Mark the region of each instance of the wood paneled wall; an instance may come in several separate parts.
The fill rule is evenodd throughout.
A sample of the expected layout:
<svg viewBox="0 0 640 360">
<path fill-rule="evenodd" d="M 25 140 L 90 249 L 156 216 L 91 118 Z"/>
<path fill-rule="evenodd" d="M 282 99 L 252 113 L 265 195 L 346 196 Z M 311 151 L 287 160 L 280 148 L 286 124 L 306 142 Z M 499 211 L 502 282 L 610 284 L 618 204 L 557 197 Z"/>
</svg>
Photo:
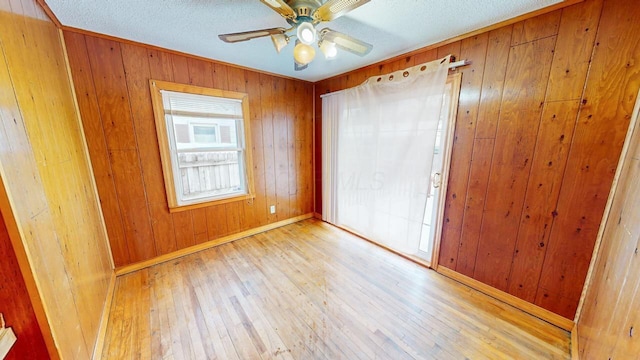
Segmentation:
<svg viewBox="0 0 640 360">
<path fill-rule="evenodd" d="M 65 39 L 88 144 L 116 266 L 121 266 L 145 260 L 230 234 L 308 213 L 313 212 L 312 116 L 313 84 L 281 78 L 149 48 L 135 44 L 121 42 L 65 31 Z M 169 214 L 167 204 L 149 88 L 149 79 L 162 80 L 249 93 L 252 143 L 256 196 L 253 201 L 237 202 Z M 269 205 L 276 205 L 276 214 L 269 214 Z"/>
<path fill-rule="evenodd" d="M 638 251 L 640 244 L 640 173 L 640 129 L 636 124 L 624 161 L 603 235 L 592 275 L 592 280 L 588 287 L 583 309 L 577 324 L 579 339 L 579 354 L 581 359 L 636 359 L 640 353 L 640 341 L 636 332 L 640 324 L 640 255 Z"/>
<path fill-rule="evenodd" d="M 5 360 L 36 359 L 48 359 L 47 348 L 41 331 L 23 278 L 9 236 L 3 217 L 0 214 L 0 280 L 0 311 L 7 322 L 7 326 L 12 328 L 18 339 L 16 343 Z"/>
<path fill-rule="evenodd" d="M 107 239 L 99 207 L 98 199 L 74 98 L 60 32 L 33 0 L 0 0 L 0 121 L 0 173 L 3 185 L 0 207 L 23 273 L 29 274 L 31 280 L 27 286 L 31 298 L 39 297 L 37 307 L 47 314 L 44 320 L 40 318 L 40 311 L 35 311 L 52 356 L 67 359 L 89 359 L 92 355 L 113 270 Z"/>
<path fill-rule="evenodd" d="M 571 319 L 576 310 L 599 226 L 628 125 L 629 117 L 640 81 L 638 37 L 640 22 L 636 21 L 639 8 L 634 0 L 603 0 L 591 0 L 439 47 L 364 68 L 317 83 L 317 95 L 357 85 L 370 76 L 386 73 L 438 58 L 450 53 L 461 59 L 471 60 L 472 64 L 457 70 L 463 74 L 439 261 L 444 266 Z M 316 100 L 316 143 L 321 145 L 321 102 L 319 96 Z M 321 169 L 316 166 L 316 188 L 321 189 Z M 316 199 L 316 212 L 322 212 L 319 190 Z M 316 163 L 321 162 L 319 146 L 316 150 Z"/>
</svg>

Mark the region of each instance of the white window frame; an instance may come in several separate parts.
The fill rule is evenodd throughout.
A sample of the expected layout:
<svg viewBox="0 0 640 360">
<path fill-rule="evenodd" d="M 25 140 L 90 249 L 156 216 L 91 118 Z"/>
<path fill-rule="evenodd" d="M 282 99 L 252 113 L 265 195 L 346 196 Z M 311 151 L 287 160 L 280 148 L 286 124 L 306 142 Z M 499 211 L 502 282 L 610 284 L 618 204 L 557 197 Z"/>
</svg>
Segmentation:
<svg viewBox="0 0 640 360">
<path fill-rule="evenodd" d="M 186 210 L 253 198 L 255 196 L 253 181 L 250 127 L 248 97 L 246 93 L 235 92 L 156 80 L 150 80 L 150 86 L 160 153 L 169 210 L 172 212 Z M 163 92 L 172 92 L 215 97 L 240 102 L 242 110 L 241 118 L 235 117 L 238 121 L 236 125 L 237 147 L 193 148 L 187 151 L 192 152 L 238 152 L 238 165 L 240 169 L 240 190 L 230 193 L 220 194 L 182 195 L 182 182 L 180 169 L 178 165 L 178 150 L 174 133 L 172 115 L 166 111 L 163 99 Z M 216 128 L 216 138 L 219 143 L 220 137 L 219 124 L 200 124 L 196 121 L 189 123 L 189 138 L 194 141 L 194 126 L 211 126 Z M 215 118 L 217 114 L 207 114 L 207 115 Z"/>
<path fill-rule="evenodd" d="M 219 124 L 208 124 L 193 122 L 191 122 L 187 125 L 189 125 L 189 130 L 190 140 L 194 142 L 195 142 L 195 128 L 198 127 L 202 127 L 213 128 L 215 129 L 215 133 L 216 141 L 220 142 Z"/>
</svg>

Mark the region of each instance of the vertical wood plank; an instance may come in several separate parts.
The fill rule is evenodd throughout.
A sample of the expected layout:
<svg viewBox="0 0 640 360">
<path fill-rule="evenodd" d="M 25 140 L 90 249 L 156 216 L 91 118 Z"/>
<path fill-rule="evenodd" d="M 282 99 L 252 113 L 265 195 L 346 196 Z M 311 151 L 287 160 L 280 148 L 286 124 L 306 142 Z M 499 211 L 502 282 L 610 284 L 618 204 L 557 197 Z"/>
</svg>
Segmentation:
<svg viewBox="0 0 640 360">
<path fill-rule="evenodd" d="M 213 87 L 226 90 L 229 89 L 229 81 L 228 74 L 230 67 L 219 63 L 215 63 L 212 70 L 213 83 Z"/>
<path fill-rule="evenodd" d="M 166 196 L 163 175 L 156 170 L 161 167 L 160 157 L 149 88 L 149 80 L 151 76 L 147 50 L 142 47 L 126 44 L 122 44 L 121 49 L 133 119 L 145 191 L 147 198 L 152 232 L 152 236 L 146 241 L 152 241 L 155 245 L 157 255 L 176 250 L 175 235 L 173 227 L 173 222 L 166 208 Z"/>
<path fill-rule="evenodd" d="M 108 150 L 136 150 L 136 145 L 135 133 L 132 121 L 125 77 L 119 43 L 99 38 L 85 37 L 92 72 L 107 146 Z"/>
<path fill-rule="evenodd" d="M 540 106 L 544 99 L 556 37 L 551 37 L 512 47 L 509 57 L 505 88 L 497 133 L 486 202 L 477 256 L 483 260 L 477 263 L 473 274 L 476 279 L 501 290 L 506 290 L 508 280 L 510 264 L 503 260 L 512 258 L 515 245 L 518 223 L 520 217 L 539 125 L 541 112 Z"/>
<path fill-rule="evenodd" d="M 508 26 L 488 33 L 486 61 L 483 74 L 475 133 L 475 140 L 471 156 L 472 162 L 469 171 L 469 185 L 464 205 L 464 213 L 457 216 L 463 216 L 461 229 L 455 231 L 454 235 L 458 235 L 460 240 L 458 247 L 457 262 L 455 266 L 456 271 L 472 277 L 475 266 L 478 243 L 484 211 L 484 205 L 486 200 L 490 166 L 492 161 L 495 142 L 495 133 L 497 126 L 509 52 L 512 27 Z M 443 237 L 443 241 L 455 240 L 455 236 Z M 453 168 L 461 167 L 464 160 L 458 160 L 459 165 Z M 446 257 L 441 260 L 452 259 Z M 452 203 L 457 199 L 451 199 Z"/>
<path fill-rule="evenodd" d="M 144 192 L 144 187 L 139 165 L 138 153 L 134 150 L 113 150 L 109 152 L 113 169 L 114 181 L 116 185 L 116 190 L 118 194 L 119 205 L 124 223 L 125 234 L 131 262 L 137 262 L 149 259 L 155 257 L 157 253 L 153 240 L 153 236 L 147 202 Z"/>
<path fill-rule="evenodd" d="M 200 244 L 208 241 L 209 240 L 207 232 L 201 232 L 194 235 L 195 243 L 196 244 Z"/>
<path fill-rule="evenodd" d="M 150 70 L 147 59 L 147 50 L 141 47 L 122 43 L 122 55 L 127 85 L 129 100 L 131 104 L 132 116 L 134 122 L 138 151 L 140 158 L 146 194 L 150 203 L 161 203 L 166 202 L 166 196 L 163 177 L 157 170 L 161 165 L 158 143 L 153 112 L 151 105 L 151 97 L 149 88 Z"/>
<path fill-rule="evenodd" d="M 188 69 L 189 77 L 189 83 L 197 86 L 208 87 L 210 88 L 214 87 L 213 80 L 211 76 L 213 69 L 213 64 L 205 61 L 192 58 L 187 58 Z"/>
<path fill-rule="evenodd" d="M 194 228 L 193 227 L 193 219 L 190 211 L 183 211 L 181 212 L 176 212 L 171 214 L 172 216 L 174 227 L 176 244 L 178 249 L 182 249 L 196 244 Z"/>
<path fill-rule="evenodd" d="M 154 203 L 149 204 L 156 247 L 158 254 L 166 254 L 178 250 L 176 239 L 176 233 L 173 222 L 173 217 L 169 212 L 166 200 L 166 193 L 163 193 L 164 198 L 162 202 Z M 158 50 L 147 49 L 147 57 L 149 65 L 150 78 L 160 80 L 169 81 L 173 81 L 173 73 L 171 55 Z M 157 176 L 160 176 L 164 192 L 164 178 L 159 171 Z M 157 137 L 153 139 L 157 144 Z M 153 171 L 157 172 L 157 168 Z"/>
<path fill-rule="evenodd" d="M 150 71 L 151 80 L 152 79 L 167 81 L 173 81 L 173 72 L 171 55 L 167 53 L 158 50 L 152 49 L 147 49 L 147 53 Z"/>
<path fill-rule="evenodd" d="M 476 138 L 480 139 L 491 138 L 495 138 L 498 121 L 499 118 L 505 80 L 512 33 L 512 26 L 508 26 L 489 32 L 489 40 L 487 52 L 487 62 L 484 71 L 476 133 Z"/>
<path fill-rule="evenodd" d="M 363 82 L 367 80 L 367 73 L 362 69 L 360 69 L 353 72 L 349 73 L 345 75 L 346 79 L 345 85 L 347 89 L 348 88 L 354 87 L 362 84 Z"/>
<path fill-rule="evenodd" d="M 228 228 L 228 223 L 227 214 L 225 210 L 226 208 L 224 204 L 220 205 L 216 205 L 206 208 L 206 216 L 208 232 L 210 240 L 212 240 L 226 235 L 229 233 Z"/>
<path fill-rule="evenodd" d="M 193 224 L 193 228 L 194 234 L 197 238 L 196 243 L 204 242 L 208 240 L 208 231 L 206 213 L 206 209 L 202 208 L 200 209 L 195 209 L 191 211 Z"/>
<path fill-rule="evenodd" d="M 387 74 L 392 73 L 401 69 L 404 68 L 404 59 L 401 59 L 397 60 L 388 62 L 384 62 L 379 68 L 380 68 L 380 74 Z M 345 77 L 341 77 L 343 78 L 345 82 L 344 85 L 346 89 L 348 86 L 347 78 Z"/>
<path fill-rule="evenodd" d="M 474 272 L 475 266 L 483 214 L 484 206 L 486 200 L 489 177 L 489 171 L 491 164 L 495 139 L 475 139 L 473 146 L 473 151 L 469 173 L 469 182 L 460 237 L 460 244 L 458 249 L 457 260 L 455 270 L 460 273 L 472 277 Z"/>
<path fill-rule="evenodd" d="M 606 1 L 602 11 L 601 21 L 578 120 L 563 180 L 556 217 L 553 223 L 543 270 L 536 300 L 537 304 L 545 303 L 545 295 L 558 294 L 559 301 L 552 308 L 568 316 L 575 312 L 589 264 L 594 243 L 628 126 L 639 84 L 640 64 L 631 60 L 640 57 L 640 23 L 636 20 L 640 15 L 640 8 L 631 1 Z"/>
<path fill-rule="evenodd" d="M 617 333 L 619 341 L 609 354 L 613 358 L 631 358 L 640 352 L 640 346 L 634 337 L 631 330 L 635 328 L 640 320 L 639 312 L 628 311 L 623 322 L 617 322 L 614 324 L 623 324 L 618 328 L 620 329 Z M 623 290 L 622 295 L 624 301 L 619 303 L 616 309 L 619 312 L 623 312 L 627 309 L 638 309 L 640 306 L 640 286 L 638 286 L 637 271 L 630 270 L 631 275 L 637 275 L 626 284 L 636 284 L 635 292 L 632 296 L 627 288 Z M 630 268 L 637 269 L 638 265 L 637 256 L 631 261 Z M 637 248 L 640 244 L 636 244 Z"/>
<path fill-rule="evenodd" d="M 443 58 L 445 56 L 449 55 L 453 55 L 456 59 L 460 59 L 461 41 L 457 41 L 452 43 L 451 43 L 437 48 L 437 59 Z"/>
<path fill-rule="evenodd" d="M 147 206 L 140 161 L 137 150 L 137 144 L 133 122 L 120 44 L 112 41 L 94 38 L 86 38 L 87 46 L 99 107 L 108 148 L 119 205 L 123 221 L 127 246 L 129 250 L 129 261 L 134 262 L 152 258 L 156 253 L 155 247 L 152 241 L 151 225 Z"/>
<path fill-rule="evenodd" d="M 79 109 L 83 125 L 89 153 L 92 163 L 94 176 L 99 195 L 103 216 L 105 220 L 108 235 L 113 259 L 116 266 L 124 265 L 130 262 L 129 252 L 126 243 L 123 221 L 118 206 L 118 200 L 106 141 L 103 130 L 100 112 L 84 36 L 73 32 L 64 32 L 64 36 Z"/>
<path fill-rule="evenodd" d="M 163 203 L 150 203 L 149 208 L 151 219 L 153 232 L 153 236 L 155 240 L 156 248 L 158 255 L 166 254 L 178 250 L 175 236 L 176 234 L 173 222 L 173 218 L 169 211 L 167 204 Z"/>
<path fill-rule="evenodd" d="M 262 115 L 261 119 L 262 127 L 262 140 L 263 146 L 262 151 L 264 159 L 264 168 L 266 191 L 266 209 L 268 222 L 273 222 L 277 221 L 277 214 L 270 214 L 269 207 L 277 204 L 276 173 L 274 135 L 274 115 L 273 110 L 274 106 L 273 83 L 273 77 L 261 73 L 259 77 L 260 85 L 261 109 Z M 276 207 L 276 212 L 279 210 Z"/>
<path fill-rule="evenodd" d="M 314 211 L 313 187 L 314 185 L 314 166 L 313 162 L 314 150 L 314 145 L 313 141 L 314 135 L 313 108 L 313 98 L 314 94 L 313 85 L 309 84 L 303 84 L 304 94 L 304 98 L 297 104 L 298 108 L 299 120 L 296 125 L 296 128 L 301 127 L 300 135 L 304 138 L 298 141 L 298 145 L 302 148 L 297 156 L 297 171 L 301 172 L 300 182 L 297 188 L 299 202 L 301 198 L 302 213 L 310 213 Z"/>
<path fill-rule="evenodd" d="M 225 209 L 227 224 L 227 228 L 226 233 L 229 234 L 239 233 L 242 229 L 242 203 L 238 202 L 233 202 L 231 203 L 225 204 Z"/>
<path fill-rule="evenodd" d="M 275 179 L 276 201 L 276 218 L 280 220 L 288 218 L 290 213 L 289 176 L 288 125 L 287 100 L 279 94 L 289 94 L 290 97 L 295 95 L 287 93 L 286 80 L 281 78 L 272 77 L 273 91 L 273 137 L 274 159 Z"/>
<path fill-rule="evenodd" d="M 315 98 L 315 112 L 313 120 L 314 131 L 313 146 L 313 155 L 314 167 L 313 172 L 314 200 L 314 212 L 321 215 L 323 210 L 322 197 L 323 176 L 322 169 L 322 129 L 323 125 L 322 112 L 322 101 L 321 95 L 328 93 L 328 85 L 326 80 L 318 82 L 313 85 L 313 89 Z M 359 72 L 363 73 L 364 69 Z"/>
<path fill-rule="evenodd" d="M 458 117 L 456 121 L 451 158 L 451 162 L 461 165 L 450 169 L 449 181 L 445 203 L 445 222 L 443 226 L 440 253 L 441 264 L 455 269 L 460 238 L 463 215 L 469 177 L 469 163 L 473 149 L 473 141 L 476 131 L 480 93 L 477 89 L 481 86 L 485 64 L 488 41 L 488 37 L 486 33 L 463 40 L 457 47 L 439 49 L 438 56 L 456 52 L 465 59 L 471 61 L 470 65 L 461 68 L 462 80 L 458 105 Z"/>
<path fill-rule="evenodd" d="M 547 95 L 547 101 L 554 101 L 580 99 L 583 91 L 588 69 L 590 62 L 602 7 L 603 0 L 587 0 L 583 3 L 562 9 L 562 13 L 552 67 L 549 79 L 549 87 Z"/>
<path fill-rule="evenodd" d="M 173 78 L 175 82 L 184 84 L 188 84 L 190 80 L 188 62 L 186 57 L 175 54 L 171 54 Z"/>
<path fill-rule="evenodd" d="M 557 35 L 561 16 L 563 10 L 558 10 L 522 21 L 521 21 L 513 25 L 513 34 L 511 44 L 513 46 L 519 45 L 540 39 L 552 36 Z"/>
<path fill-rule="evenodd" d="M 300 83 L 287 79 L 285 88 L 287 92 L 293 96 L 287 96 L 285 105 L 287 116 L 286 130 L 287 138 L 287 149 L 288 159 L 287 163 L 288 185 L 288 189 L 290 212 L 290 216 L 296 216 L 302 214 L 300 203 L 299 193 L 298 192 L 299 180 L 302 171 L 296 171 L 298 165 L 297 160 L 300 155 L 297 142 L 296 129 L 301 127 L 299 123 L 302 119 L 299 118 L 299 114 L 295 105 L 298 102 L 304 102 L 304 92 L 299 87 Z"/>
<path fill-rule="evenodd" d="M 531 167 L 531 173 L 525 196 L 524 207 L 520 221 L 509 281 L 508 292 L 530 302 L 534 301 L 545 255 L 552 222 L 555 213 L 563 172 L 566 165 L 567 157 L 573 134 L 579 103 L 575 101 L 569 101 L 548 103 L 543 111 L 541 123 Z"/>
<path fill-rule="evenodd" d="M 437 49 L 433 49 L 429 50 L 423 51 L 414 56 L 414 61 L 415 65 L 426 63 L 434 60 L 438 58 L 438 53 Z"/>
<path fill-rule="evenodd" d="M 251 119 L 252 150 L 254 171 L 254 183 L 256 196 L 250 203 L 255 207 L 256 217 L 256 223 L 260 226 L 268 223 L 268 216 L 267 195 L 264 144 L 263 138 L 262 111 L 262 103 L 260 79 L 260 75 L 253 72 L 246 72 L 247 82 L 247 91 L 249 94 L 249 103 Z"/>
<path fill-rule="evenodd" d="M 461 221 L 465 195 L 458 196 L 458 191 L 466 192 L 466 186 L 468 179 L 468 163 L 469 157 L 464 165 L 450 168 L 449 182 L 445 201 L 444 220 L 442 231 L 439 259 L 439 264 L 451 268 L 456 268 L 458 247 L 461 231 Z M 457 41 L 437 48 L 429 55 L 436 54 L 436 60 L 448 55 L 453 55 L 457 60 L 460 56 L 461 42 Z M 458 134 L 454 134 L 454 142 L 452 150 L 452 163 L 457 163 L 457 159 L 461 158 L 461 152 L 455 144 L 460 142 Z M 458 181 L 462 183 L 457 189 Z M 457 121 L 456 130 L 460 126 Z M 460 216 L 452 216 L 453 212 Z M 464 147 L 470 149 L 469 145 Z"/>
</svg>

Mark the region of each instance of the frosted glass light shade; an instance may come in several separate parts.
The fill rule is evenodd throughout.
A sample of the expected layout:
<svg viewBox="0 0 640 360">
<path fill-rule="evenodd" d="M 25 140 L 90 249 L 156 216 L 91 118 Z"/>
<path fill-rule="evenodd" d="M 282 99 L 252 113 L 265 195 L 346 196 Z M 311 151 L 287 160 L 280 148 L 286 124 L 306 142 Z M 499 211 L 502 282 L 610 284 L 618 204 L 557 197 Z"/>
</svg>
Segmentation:
<svg viewBox="0 0 640 360">
<path fill-rule="evenodd" d="M 276 35 L 271 35 L 271 38 L 276 49 L 279 54 L 283 48 L 289 43 L 289 37 L 283 34 L 274 34 Z"/>
<path fill-rule="evenodd" d="M 322 41 L 320 45 L 320 49 L 323 53 L 327 59 L 334 58 L 337 54 L 337 48 L 335 44 L 335 43 L 328 41 Z"/>
<path fill-rule="evenodd" d="M 297 37 L 303 44 L 310 45 L 316 40 L 316 32 L 314 27 L 310 22 L 305 22 L 297 26 Z"/>
<path fill-rule="evenodd" d="M 294 49 L 294 58 L 297 63 L 301 65 L 305 65 L 309 63 L 314 60 L 315 54 L 315 50 L 312 46 L 302 43 L 298 43 Z"/>
</svg>

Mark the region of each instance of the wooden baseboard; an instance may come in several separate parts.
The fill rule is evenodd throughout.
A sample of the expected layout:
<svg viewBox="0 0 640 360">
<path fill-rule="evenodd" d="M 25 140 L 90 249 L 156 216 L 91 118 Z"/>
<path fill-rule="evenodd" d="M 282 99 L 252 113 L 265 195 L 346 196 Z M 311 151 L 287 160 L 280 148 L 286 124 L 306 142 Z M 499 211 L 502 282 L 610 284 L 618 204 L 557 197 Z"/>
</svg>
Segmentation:
<svg viewBox="0 0 640 360">
<path fill-rule="evenodd" d="M 533 304 L 471 278 L 447 268 L 443 266 L 438 266 L 437 272 L 454 280 L 466 285 L 487 295 L 497 299 L 517 308 L 532 315 L 550 323 L 566 331 L 572 331 L 574 327 L 573 321 Z"/>
<path fill-rule="evenodd" d="M 579 360 L 580 356 L 579 354 L 578 339 L 579 339 L 578 334 L 578 324 L 575 324 L 572 330 L 571 331 L 571 359 L 574 360 Z"/>
<path fill-rule="evenodd" d="M 322 214 L 318 213 L 314 213 L 314 217 L 317 219 L 322 220 Z"/>
<path fill-rule="evenodd" d="M 107 291 L 105 302 L 103 309 L 97 336 L 96 342 L 94 347 L 92 359 L 95 360 L 100 360 L 102 356 L 103 347 L 110 313 L 111 313 L 111 307 L 114 295 L 115 288 L 116 276 L 115 272 L 112 272 Z"/>
<path fill-rule="evenodd" d="M 196 245 L 140 262 L 116 268 L 115 272 L 116 276 L 124 275 L 149 267 L 185 256 L 223 244 L 254 235 L 287 225 L 314 217 L 314 213 L 309 213 L 304 215 L 299 216 L 273 223 L 220 238 Z"/>
</svg>

